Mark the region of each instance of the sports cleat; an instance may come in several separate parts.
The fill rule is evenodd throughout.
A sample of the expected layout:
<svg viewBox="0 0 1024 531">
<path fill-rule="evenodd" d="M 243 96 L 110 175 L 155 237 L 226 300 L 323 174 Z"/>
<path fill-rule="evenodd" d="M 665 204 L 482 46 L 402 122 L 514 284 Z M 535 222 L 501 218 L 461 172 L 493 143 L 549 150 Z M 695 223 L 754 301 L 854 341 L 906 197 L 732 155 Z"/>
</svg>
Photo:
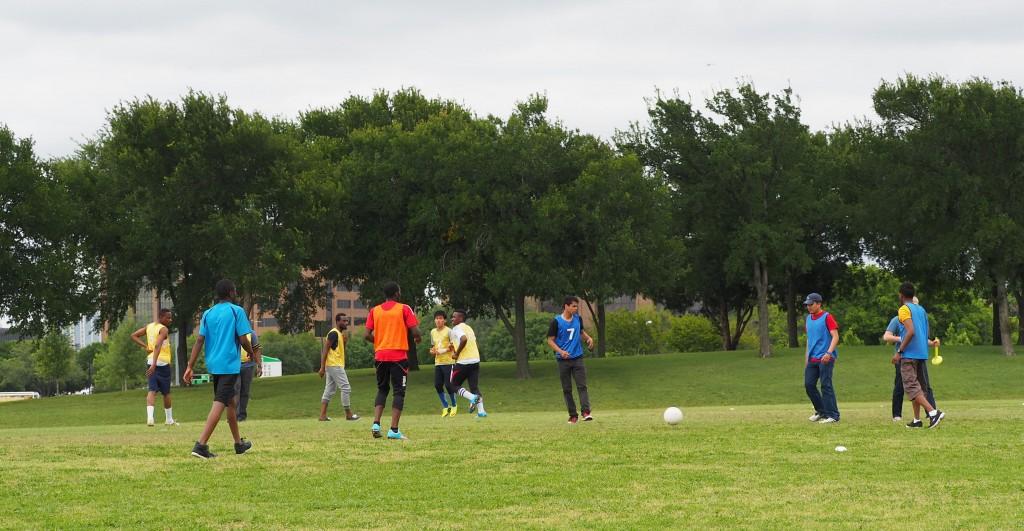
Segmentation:
<svg viewBox="0 0 1024 531">
<path fill-rule="evenodd" d="M 155 425 L 155 423 L 153 419 L 149 419 L 148 421 L 147 419 L 147 426 L 150 427 L 154 427 Z"/>
<path fill-rule="evenodd" d="M 893 422 L 898 423 L 902 421 L 902 417 L 898 416 L 892 418 Z"/>
<path fill-rule="evenodd" d="M 441 409 L 441 417 L 448 417 L 450 412 L 450 410 L 451 408 L 446 407 Z"/>
<path fill-rule="evenodd" d="M 473 399 L 470 400 L 470 403 L 468 411 L 471 413 L 475 412 L 478 403 L 480 399 L 480 395 L 475 395 Z"/>
<path fill-rule="evenodd" d="M 381 427 L 379 423 L 374 423 L 371 427 L 371 432 L 373 437 L 376 438 L 382 438 Z"/>
<path fill-rule="evenodd" d="M 172 419 L 165 422 L 165 426 L 176 426 L 180 425 L 174 420 Z"/>
<path fill-rule="evenodd" d="M 318 422 L 319 421 L 323 422 L 330 421 L 333 419 L 331 417 L 322 417 L 318 418 Z"/>
<path fill-rule="evenodd" d="M 908 428 L 921 428 L 923 427 L 923 423 L 922 421 L 918 419 L 906 424 L 907 429 Z"/>
<path fill-rule="evenodd" d="M 488 416 L 487 412 L 481 411 L 477 413 L 477 417 L 480 418 L 484 418 Z"/>
<path fill-rule="evenodd" d="M 811 422 L 818 422 L 826 417 L 816 412 L 807 419 Z"/>
<path fill-rule="evenodd" d="M 248 450 L 252 448 L 252 443 L 246 439 L 242 438 L 239 443 L 234 443 L 234 449 L 236 454 L 245 454 Z"/>
<path fill-rule="evenodd" d="M 572 425 L 576 425 L 578 422 L 578 417 L 576 416 L 570 416 L 568 422 L 568 424 Z"/>
<path fill-rule="evenodd" d="M 457 405 L 455 405 L 448 409 L 450 409 L 448 417 L 453 417 L 457 415 L 458 409 Z"/>
<path fill-rule="evenodd" d="M 194 446 L 191 455 L 202 459 L 210 459 L 216 457 L 216 454 L 209 451 L 208 445 L 201 444 L 197 441 Z"/>
<path fill-rule="evenodd" d="M 361 418 L 358 414 L 354 414 L 354 412 L 351 417 L 346 417 L 346 420 L 349 421 L 356 421 L 360 419 Z"/>
<path fill-rule="evenodd" d="M 590 411 L 588 410 L 589 411 L 584 411 L 582 414 L 583 418 L 583 421 L 591 421 L 594 419 L 593 418 Z"/>
<path fill-rule="evenodd" d="M 402 432 L 398 431 L 389 430 L 387 434 L 387 439 L 392 440 L 409 440 Z"/>
<path fill-rule="evenodd" d="M 945 415 L 943 411 L 937 409 L 937 413 L 933 416 L 929 416 L 929 424 L 928 429 L 933 428 L 937 426 L 941 422 Z"/>
<path fill-rule="evenodd" d="M 840 419 L 837 419 L 829 417 L 826 417 L 821 420 L 817 422 L 820 424 L 838 423 Z"/>
</svg>

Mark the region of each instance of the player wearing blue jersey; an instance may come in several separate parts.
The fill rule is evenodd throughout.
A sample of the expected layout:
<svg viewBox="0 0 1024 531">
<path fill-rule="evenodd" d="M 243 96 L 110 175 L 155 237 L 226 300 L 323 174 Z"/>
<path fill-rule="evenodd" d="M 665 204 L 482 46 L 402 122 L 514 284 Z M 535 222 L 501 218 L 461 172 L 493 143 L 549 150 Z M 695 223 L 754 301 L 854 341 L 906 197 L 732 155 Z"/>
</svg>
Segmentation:
<svg viewBox="0 0 1024 531">
<path fill-rule="evenodd" d="M 579 419 L 572 391 L 572 383 L 575 379 L 579 397 L 584 422 L 593 420 L 586 379 L 586 371 L 583 360 L 583 351 L 581 339 L 587 342 L 588 348 L 593 349 L 593 338 L 583 329 L 582 320 L 578 314 L 579 300 L 576 296 L 567 296 L 564 300 L 562 313 L 554 317 L 549 326 L 547 342 L 555 353 L 565 401 L 569 416 L 568 424 L 576 424 Z"/>
<path fill-rule="evenodd" d="M 892 400 L 892 416 L 894 422 L 900 422 L 902 418 L 902 405 L 904 398 L 903 384 L 899 366 L 896 364 Z M 894 316 L 890 321 L 883 336 L 883 341 L 895 345 L 901 344 L 905 329 L 899 320 L 899 316 Z M 927 400 L 933 407 L 937 407 L 927 370 L 927 364 L 922 364 L 920 376 L 922 387 L 924 388 Z M 941 339 L 929 340 L 929 347 L 938 347 Z M 913 303 L 918 304 L 918 299 L 914 296 Z"/>
<path fill-rule="evenodd" d="M 902 305 L 899 309 L 898 318 L 905 331 L 896 353 L 892 359 L 893 363 L 899 366 L 903 384 L 904 391 L 913 404 L 915 421 L 907 425 L 910 429 L 924 426 L 919 417 L 921 407 L 927 411 L 929 419 L 929 428 L 935 428 L 944 418 L 944 413 L 929 403 L 923 390 L 922 383 L 923 366 L 927 362 L 929 341 L 928 342 L 929 324 L 927 313 L 923 307 L 913 302 L 915 291 L 913 284 L 906 282 L 899 287 L 899 297 Z"/>
<path fill-rule="evenodd" d="M 804 302 L 808 312 L 805 323 L 805 328 L 807 335 L 807 347 L 805 361 L 805 390 L 815 410 L 808 420 L 825 424 L 839 422 L 840 416 L 833 384 L 833 374 L 838 354 L 837 348 L 839 341 L 838 325 L 833 316 L 822 309 L 823 299 L 819 293 L 810 293 Z M 818 386 L 819 381 L 821 389 L 819 393 Z"/>
</svg>

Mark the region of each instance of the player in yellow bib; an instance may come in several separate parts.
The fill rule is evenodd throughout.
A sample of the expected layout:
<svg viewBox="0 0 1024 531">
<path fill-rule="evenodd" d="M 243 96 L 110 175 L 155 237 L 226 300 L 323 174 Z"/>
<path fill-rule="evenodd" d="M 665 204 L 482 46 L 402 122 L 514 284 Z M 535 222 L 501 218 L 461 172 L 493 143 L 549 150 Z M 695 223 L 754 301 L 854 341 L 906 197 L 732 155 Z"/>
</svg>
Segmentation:
<svg viewBox="0 0 1024 531">
<path fill-rule="evenodd" d="M 455 310 L 452 315 L 453 326 L 450 334 L 451 342 L 455 349 L 453 357 L 455 361 L 448 387 L 449 393 L 456 393 L 470 401 L 469 413 L 477 412 L 477 418 L 487 417 L 479 387 L 480 356 L 474 331 L 466 322 L 466 310 Z M 467 379 L 471 391 L 460 387 Z"/>
<path fill-rule="evenodd" d="M 447 316 L 443 310 L 437 310 L 434 316 L 435 328 L 430 330 L 431 346 L 430 353 L 435 357 L 434 386 L 442 405 L 441 417 L 454 416 L 457 412 L 456 394 L 452 391 L 446 398 L 447 384 L 451 378 L 451 373 L 455 361 L 452 357 L 454 350 L 451 343 L 450 335 L 451 331 L 446 324 Z"/>
<path fill-rule="evenodd" d="M 328 421 L 332 420 L 327 415 L 327 409 L 331 399 L 336 391 L 340 390 L 342 403 L 346 416 L 346 420 L 354 421 L 360 419 L 359 415 L 352 412 L 350 399 L 351 393 L 351 387 L 345 369 L 345 345 L 349 338 L 347 330 L 348 321 L 345 313 L 336 313 L 335 318 L 335 326 L 328 334 L 321 353 L 321 364 L 318 373 L 325 381 L 325 387 L 322 397 L 319 421 Z"/>
<path fill-rule="evenodd" d="M 159 391 L 163 396 L 165 416 L 165 425 L 176 425 L 172 412 L 172 403 L 170 385 L 172 359 L 170 342 L 168 336 L 168 327 L 172 321 L 172 312 L 168 309 L 160 308 L 157 320 L 135 331 L 131 336 L 132 340 L 147 352 L 147 367 L 146 374 L 148 381 L 147 406 L 147 426 L 154 426 L 155 395 Z M 146 343 L 141 340 L 142 335 L 146 335 Z"/>
</svg>

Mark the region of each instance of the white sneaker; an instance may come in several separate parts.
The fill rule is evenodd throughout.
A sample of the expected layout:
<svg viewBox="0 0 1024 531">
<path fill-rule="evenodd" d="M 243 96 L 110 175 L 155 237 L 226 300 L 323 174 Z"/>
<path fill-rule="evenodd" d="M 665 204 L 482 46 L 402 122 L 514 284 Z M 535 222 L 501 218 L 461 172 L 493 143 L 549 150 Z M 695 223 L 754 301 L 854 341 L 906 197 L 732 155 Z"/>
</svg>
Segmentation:
<svg viewBox="0 0 1024 531">
<path fill-rule="evenodd" d="M 156 424 L 155 423 L 153 419 L 148 419 L 147 422 L 147 426 L 152 427 Z"/>
<path fill-rule="evenodd" d="M 902 421 L 902 417 L 897 416 L 892 418 L 893 422 L 894 422 L 898 423 Z"/>
<path fill-rule="evenodd" d="M 839 420 L 834 418 L 828 417 L 826 417 L 821 420 L 817 422 L 820 424 L 836 423 L 840 421 Z"/>
<path fill-rule="evenodd" d="M 176 426 L 179 424 L 174 420 L 172 419 L 165 422 L 165 425 L 170 426 Z"/>
<path fill-rule="evenodd" d="M 817 413 L 816 413 L 812 415 L 807 419 L 811 422 L 817 422 L 825 418 L 824 416 Z"/>
</svg>

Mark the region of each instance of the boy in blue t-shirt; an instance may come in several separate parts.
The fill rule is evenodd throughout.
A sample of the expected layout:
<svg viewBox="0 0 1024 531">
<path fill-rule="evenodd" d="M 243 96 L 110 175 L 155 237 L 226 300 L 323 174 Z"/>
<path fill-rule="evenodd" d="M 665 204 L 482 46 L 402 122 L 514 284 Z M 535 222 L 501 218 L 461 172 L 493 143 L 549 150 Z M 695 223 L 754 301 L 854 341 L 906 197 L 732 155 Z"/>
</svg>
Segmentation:
<svg viewBox="0 0 1024 531">
<path fill-rule="evenodd" d="M 238 293 L 232 281 L 224 279 L 217 283 L 215 289 L 217 300 L 215 305 L 203 313 L 200 323 L 198 338 L 192 351 L 184 377 L 186 383 L 191 382 L 194 366 L 200 350 L 205 348 L 205 359 L 208 370 L 213 376 L 214 400 L 202 433 L 191 452 L 193 456 L 205 459 L 216 457 L 209 449 L 208 441 L 220 420 L 224 409 L 228 411 L 227 420 L 235 443 L 234 447 L 236 454 L 242 454 L 251 448 L 252 443 L 240 437 L 237 419 L 236 385 L 239 381 L 241 366 L 239 346 L 254 360 L 256 355 L 248 336 L 252 331 L 247 315 L 243 309 L 232 302 Z"/>
<path fill-rule="evenodd" d="M 587 334 L 582 325 L 582 321 L 578 314 L 579 300 L 576 296 L 567 296 L 563 303 L 563 311 L 552 320 L 548 332 L 548 344 L 555 352 L 565 401 L 569 416 L 568 424 L 576 424 L 579 418 L 572 392 L 572 381 L 575 380 L 579 396 L 584 422 L 593 420 L 586 380 L 586 372 L 583 360 L 583 351 L 581 338 L 587 342 L 588 348 L 593 349 L 593 338 Z"/>
</svg>

